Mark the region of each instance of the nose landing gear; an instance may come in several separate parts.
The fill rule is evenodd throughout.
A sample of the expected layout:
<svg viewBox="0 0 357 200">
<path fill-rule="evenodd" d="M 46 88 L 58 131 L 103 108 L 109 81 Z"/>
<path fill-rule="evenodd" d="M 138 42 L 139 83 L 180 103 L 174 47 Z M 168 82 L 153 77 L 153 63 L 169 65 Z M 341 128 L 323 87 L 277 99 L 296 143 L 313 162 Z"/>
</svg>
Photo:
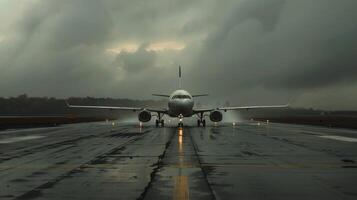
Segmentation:
<svg viewBox="0 0 357 200">
<path fill-rule="evenodd" d="M 183 115 L 181 114 L 178 116 L 179 120 L 178 127 L 183 127 L 183 121 L 182 123 L 183 119 Z"/>
</svg>

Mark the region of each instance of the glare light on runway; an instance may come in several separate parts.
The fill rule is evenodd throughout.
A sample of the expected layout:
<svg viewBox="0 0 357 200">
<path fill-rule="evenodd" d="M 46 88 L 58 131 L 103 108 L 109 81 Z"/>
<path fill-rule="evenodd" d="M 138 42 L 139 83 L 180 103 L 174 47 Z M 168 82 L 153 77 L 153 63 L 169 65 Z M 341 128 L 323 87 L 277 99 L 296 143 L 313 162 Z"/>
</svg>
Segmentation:
<svg viewBox="0 0 357 200">
<path fill-rule="evenodd" d="M 183 128 L 181 127 L 179 127 L 178 131 L 179 129 L 179 136 L 182 136 L 183 134 Z"/>
<path fill-rule="evenodd" d="M 185 153 L 183 147 L 183 128 L 181 127 L 179 127 L 178 132 L 178 149 L 179 153 L 178 158 L 178 166 L 179 168 L 178 175 L 173 177 L 174 181 L 173 199 L 181 199 L 179 200 L 189 199 L 189 191 L 188 176 L 183 174 L 182 173 L 182 169 L 186 168 L 185 167 Z"/>
<path fill-rule="evenodd" d="M 181 155 L 182 151 L 183 147 L 182 149 L 183 141 L 183 129 L 181 129 L 183 128 L 179 129 L 179 136 L 178 141 L 179 139 L 179 152 Z"/>
</svg>

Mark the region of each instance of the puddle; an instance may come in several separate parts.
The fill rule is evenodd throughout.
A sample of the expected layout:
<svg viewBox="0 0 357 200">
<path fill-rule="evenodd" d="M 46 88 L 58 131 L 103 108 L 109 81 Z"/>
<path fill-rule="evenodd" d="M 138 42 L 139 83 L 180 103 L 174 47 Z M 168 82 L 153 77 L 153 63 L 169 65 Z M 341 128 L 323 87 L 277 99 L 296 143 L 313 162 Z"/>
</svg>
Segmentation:
<svg viewBox="0 0 357 200">
<path fill-rule="evenodd" d="M 0 140 L 0 144 L 6 144 L 18 142 L 29 140 L 44 138 L 46 136 L 35 135 L 31 135 L 33 136 L 26 136 L 16 137 L 8 138 Z"/>
<path fill-rule="evenodd" d="M 357 142 L 357 138 L 346 137 L 342 136 L 327 135 L 325 136 L 317 136 L 321 138 L 331 139 L 339 141 L 350 142 Z"/>
</svg>

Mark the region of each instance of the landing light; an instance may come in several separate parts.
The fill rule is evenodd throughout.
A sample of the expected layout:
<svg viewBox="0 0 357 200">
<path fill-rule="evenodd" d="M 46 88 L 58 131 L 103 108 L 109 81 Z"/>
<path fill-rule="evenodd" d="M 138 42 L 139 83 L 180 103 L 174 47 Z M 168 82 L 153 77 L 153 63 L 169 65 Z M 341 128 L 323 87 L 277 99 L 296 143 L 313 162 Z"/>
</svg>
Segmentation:
<svg viewBox="0 0 357 200">
<path fill-rule="evenodd" d="M 112 122 L 112 126 L 115 126 L 115 122 Z"/>
<path fill-rule="evenodd" d="M 234 122 L 231 124 L 234 126 L 237 124 Z"/>
</svg>

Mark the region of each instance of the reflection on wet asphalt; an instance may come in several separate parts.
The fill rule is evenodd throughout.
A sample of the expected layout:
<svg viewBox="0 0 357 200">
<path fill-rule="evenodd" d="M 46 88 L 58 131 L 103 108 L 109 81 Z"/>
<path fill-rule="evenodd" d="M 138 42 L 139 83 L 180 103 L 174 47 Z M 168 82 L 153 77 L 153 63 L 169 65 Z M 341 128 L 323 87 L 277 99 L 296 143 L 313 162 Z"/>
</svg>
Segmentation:
<svg viewBox="0 0 357 200">
<path fill-rule="evenodd" d="M 190 136 L 190 128 L 180 128 L 175 130 L 174 136 L 166 150 L 163 158 L 160 163 L 159 168 L 156 173 L 151 185 L 146 194 L 144 199 L 157 199 L 161 198 L 170 199 L 212 199 L 214 198 L 202 169 Z"/>
<path fill-rule="evenodd" d="M 184 159 L 183 157 L 185 156 L 183 146 L 183 128 L 181 128 L 179 129 L 178 138 L 178 143 L 179 155 L 178 153 L 179 158 L 178 169 L 179 171 L 178 176 L 174 176 L 174 191 L 173 195 L 174 199 L 189 199 L 189 193 L 188 176 L 183 174 L 182 175 L 182 170 L 184 167 L 185 166 L 183 161 Z"/>
<path fill-rule="evenodd" d="M 0 199 L 206 199 L 357 199 L 355 187 L 357 180 L 357 131 L 298 125 L 243 123 L 233 126 L 229 124 L 221 124 L 204 128 L 190 127 L 179 128 L 174 127 L 158 128 L 147 126 L 141 128 L 135 124 L 118 124 L 114 126 L 110 123 L 87 123 L 46 128 L 4 131 L 0 132 L 0 185 Z"/>
</svg>

